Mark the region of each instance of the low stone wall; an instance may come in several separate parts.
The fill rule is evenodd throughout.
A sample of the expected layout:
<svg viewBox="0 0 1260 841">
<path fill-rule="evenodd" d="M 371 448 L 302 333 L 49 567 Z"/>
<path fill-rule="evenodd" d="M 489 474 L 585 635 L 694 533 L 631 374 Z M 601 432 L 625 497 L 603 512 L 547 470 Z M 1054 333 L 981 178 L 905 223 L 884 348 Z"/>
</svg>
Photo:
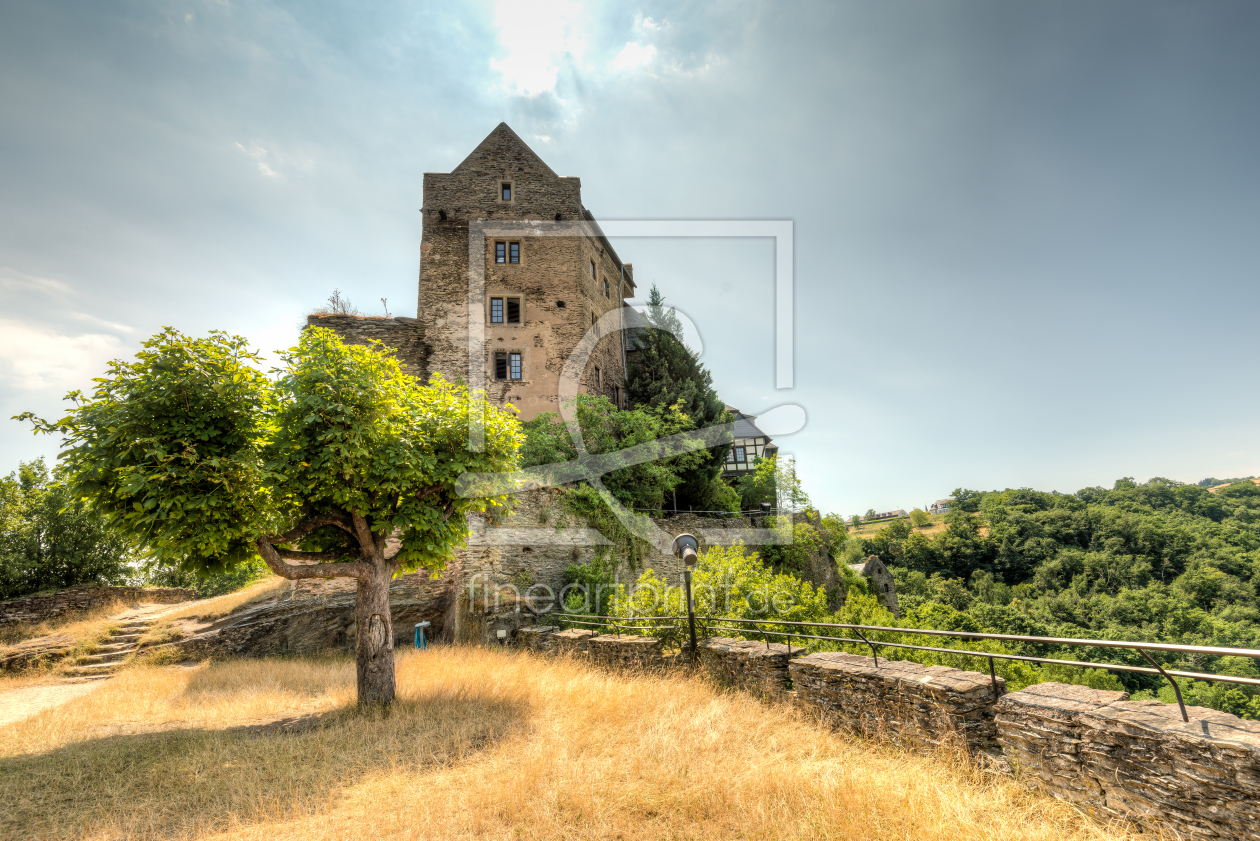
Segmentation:
<svg viewBox="0 0 1260 841">
<path fill-rule="evenodd" d="M 559 630 L 557 626 L 536 626 L 519 627 L 513 636 L 513 644 L 517 647 L 536 652 L 549 652 L 553 650 L 552 635 Z"/>
<path fill-rule="evenodd" d="M 569 629 L 562 631 L 557 631 L 550 635 L 548 642 L 550 646 L 549 650 L 557 654 L 576 656 L 586 655 L 589 651 L 590 640 L 600 635 L 597 632 L 577 629 Z"/>
<path fill-rule="evenodd" d="M 603 667 L 618 670 L 655 670 L 663 667 L 662 644 L 660 638 L 613 634 L 595 636 L 589 640 L 589 650 L 592 661 Z"/>
<path fill-rule="evenodd" d="M 147 588 L 116 586 L 86 586 L 64 590 L 53 594 L 16 599 L 0 603 L 0 627 L 13 624 L 34 624 L 83 612 L 117 601 L 133 603 L 177 603 L 198 598 L 194 590 L 182 588 Z"/>
<path fill-rule="evenodd" d="M 805 655 L 805 649 L 775 643 L 773 644 L 728 638 L 709 638 L 697 644 L 697 658 L 702 668 L 721 684 L 739 689 L 766 700 L 779 700 L 787 697 L 789 681 L 789 659 Z"/>
<path fill-rule="evenodd" d="M 1002 750 L 1021 780 L 1102 819 L 1121 818 L 1152 826 L 1170 827 L 1195 838 L 1260 839 L 1260 724 L 1210 709 L 1189 706 L 1190 722 L 1182 722 L 1178 707 L 1154 701 L 1130 701 L 1126 693 L 1046 682 L 1009 694 L 998 703 L 996 721 Z"/>
<path fill-rule="evenodd" d="M 884 738 L 902 746 L 923 750 L 949 745 L 963 745 L 972 754 L 985 754 L 999 760 L 1001 754 L 993 708 L 997 698 L 988 675 L 941 666 L 925 666 L 914 662 L 879 659 L 877 666 L 871 657 L 842 653 L 814 653 L 790 660 L 789 672 L 799 703 L 823 711 L 828 719 L 839 728 L 870 737 Z M 998 677 L 998 694 L 1004 693 L 1004 681 Z"/>
</svg>

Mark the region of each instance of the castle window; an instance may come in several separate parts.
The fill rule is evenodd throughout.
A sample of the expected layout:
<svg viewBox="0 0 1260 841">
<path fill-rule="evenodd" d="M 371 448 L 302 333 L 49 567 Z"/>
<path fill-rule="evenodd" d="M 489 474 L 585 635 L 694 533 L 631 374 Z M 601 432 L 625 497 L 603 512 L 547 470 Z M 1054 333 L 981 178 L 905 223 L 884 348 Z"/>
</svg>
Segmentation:
<svg viewBox="0 0 1260 841">
<path fill-rule="evenodd" d="M 521 305 L 520 298 L 515 297 L 503 298 L 493 296 L 490 300 L 490 323 L 495 324 L 521 324 Z"/>
<path fill-rule="evenodd" d="M 508 263 L 512 264 L 520 264 L 520 242 L 505 242 L 501 241 L 495 243 L 495 264 L 502 264 Z"/>
<path fill-rule="evenodd" d="M 589 270 L 591 279 L 594 280 L 596 275 L 595 263 L 592 259 L 589 263 Z"/>
<path fill-rule="evenodd" d="M 522 354 L 518 352 L 496 352 L 494 356 L 494 378 L 499 381 L 522 380 Z"/>
<path fill-rule="evenodd" d="M 610 298 L 610 292 L 609 283 L 606 277 L 603 281 L 603 293 L 605 298 Z"/>
<path fill-rule="evenodd" d="M 595 385 L 597 390 L 602 389 L 602 381 L 601 370 L 599 366 L 595 366 Z"/>
<path fill-rule="evenodd" d="M 598 316 L 592 311 L 591 318 L 591 326 L 594 331 L 596 336 L 599 337 L 600 333 L 598 322 Z"/>
<path fill-rule="evenodd" d="M 508 202 L 512 201 L 512 184 L 509 182 L 503 182 L 501 185 L 501 201 Z"/>
</svg>

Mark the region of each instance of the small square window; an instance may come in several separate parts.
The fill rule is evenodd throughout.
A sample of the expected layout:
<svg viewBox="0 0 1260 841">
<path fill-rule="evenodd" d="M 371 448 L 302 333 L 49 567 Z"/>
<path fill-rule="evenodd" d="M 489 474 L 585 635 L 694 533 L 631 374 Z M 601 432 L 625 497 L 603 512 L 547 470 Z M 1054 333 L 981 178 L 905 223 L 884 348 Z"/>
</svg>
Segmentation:
<svg viewBox="0 0 1260 841">
<path fill-rule="evenodd" d="M 513 352 L 508 354 L 508 371 L 509 379 L 514 380 L 522 380 L 522 354 L 518 352 Z"/>
<path fill-rule="evenodd" d="M 521 306 L 519 298 L 506 298 L 506 323 L 517 324 L 521 323 Z"/>
<path fill-rule="evenodd" d="M 501 201 L 508 202 L 512 201 L 512 184 L 509 182 L 503 182 L 501 185 Z"/>
<path fill-rule="evenodd" d="M 509 248 L 509 263 L 516 264 L 520 264 L 520 243 L 516 242 L 512 242 L 508 244 Z"/>
<path fill-rule="evenodd" d="M 503 242 L 495 242 L 495 263 L 500 264 L 506 263 L 506 249 L 507 243 Z"/>
<path fill-rule="evenodd" d="M 499 324 L 504 323 L 504 298 L 490 298 L 490 320 L 492 324 Z"/>
</svg>

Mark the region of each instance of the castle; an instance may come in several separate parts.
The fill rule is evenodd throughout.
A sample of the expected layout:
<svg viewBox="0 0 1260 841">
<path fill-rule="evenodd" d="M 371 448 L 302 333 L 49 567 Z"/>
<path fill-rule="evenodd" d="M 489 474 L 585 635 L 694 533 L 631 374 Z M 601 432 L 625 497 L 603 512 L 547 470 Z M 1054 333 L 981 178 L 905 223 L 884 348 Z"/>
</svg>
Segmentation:
<svg viewBox="0 0 1260 841">
<path fill-rule="evenodd" d="M 627 356 L 623 330 L 637 314 L 626 302 L 636 294 L 632 266 L 622 262 L 591 213 L 582 205 L 580 178 L 559 176 L 509 127 L 502 122 L 450 173 L 425 173 L 423 185 L 422 236 L 417 318 L 382 319 L 321 314 L 308 317 L 308 323 L 331 328 L 349 342 L 377 339 L 395 350 L 408 372 L 424 380 L 434 373 L 484 389 L 490 402 L 517 407 L 522 421 L 559 408 L 561 394 L 602 394 L 624 408 Z"/>
</svg>

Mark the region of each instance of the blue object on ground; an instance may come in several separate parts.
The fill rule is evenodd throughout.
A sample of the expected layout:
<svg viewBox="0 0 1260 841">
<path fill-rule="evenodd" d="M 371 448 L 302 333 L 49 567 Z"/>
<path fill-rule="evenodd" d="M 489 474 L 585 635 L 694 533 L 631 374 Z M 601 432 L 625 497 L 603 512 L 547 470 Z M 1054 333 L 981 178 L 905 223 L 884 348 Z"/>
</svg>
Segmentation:
<svg viewBox="0 0 1260 841">
<path fill-rule="evenodd" d="M 427 642 L 424 629 L 432 624 L 428 621 L 415 624 L 415 636 L 414 647 L 417 649 L 427 649 Z"/>
</svg>

